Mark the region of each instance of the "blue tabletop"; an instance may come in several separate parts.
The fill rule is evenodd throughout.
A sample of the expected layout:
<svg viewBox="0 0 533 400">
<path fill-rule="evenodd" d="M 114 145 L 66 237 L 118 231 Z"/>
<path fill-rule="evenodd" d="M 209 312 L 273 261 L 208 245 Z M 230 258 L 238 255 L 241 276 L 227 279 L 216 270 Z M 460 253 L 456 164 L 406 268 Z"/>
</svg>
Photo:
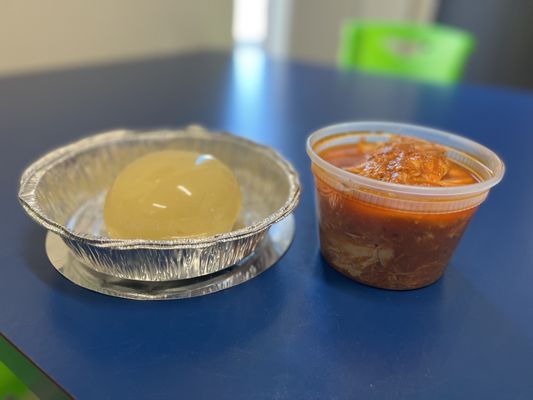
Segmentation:
<svg viewBox="0 0 533 400">
<path fill-rule="evenodd" d="M 168 398 L 269 399 L 436 398 L 533 399 L 533 162 L 533 93 L 467 85 L 441 87 L 391 80 L 302 64 L 268 60 L 258 53 L 242 51 L 233 54 L 197 53 L 171 58 L 0 79 L 1 218 L 0 233 L 0 330 L 77 399 L 145 399 Z M 292 247 L 280 262 L 262 275 L 242 285 L 203 297 L 175 301 L 141 302 L 108 297 L 77 287 L 58 274 L 48 261 L 44 249 L 45 232 L 26 216 L 16 200 L 19 174 L 28 163 L 49 149 L 91 133 L 118 127 L 141 128 L 184 125 L 194 122 L 215 130 L 226 130 L 275 147 L 293 163 L 301 175 L 304 195 L 296 212 L 297 232 Z M 497 151 L 507 164 L 507 174 L 475 216 L 442 280 L 432 286 L 417 291 L 397 292 L 374 289 L 353 282 L 328 267 L 319 254 L 311 174 L 304 146 L 307 134 L 322 126 L 336 122 L 365 119 L 402 121 L 433 126 L 468 136 Z"/>
</svg>

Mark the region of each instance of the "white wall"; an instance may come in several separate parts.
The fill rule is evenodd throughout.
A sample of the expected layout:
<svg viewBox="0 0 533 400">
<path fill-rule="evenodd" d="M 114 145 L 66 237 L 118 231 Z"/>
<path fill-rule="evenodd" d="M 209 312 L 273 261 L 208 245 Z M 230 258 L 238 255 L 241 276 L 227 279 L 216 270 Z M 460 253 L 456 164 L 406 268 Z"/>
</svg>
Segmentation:
<svg viewBox="0 0 533 400">
<path fill-rule="evenodd" d="M 203 48 L 230 48 L 231 42 L 232 0 L 0 0 L 0 74 L 6 74 L 86 64 L 94 64 L 169 54 L 187 50 Z"/>
<path fill-rule="evenodd" d="M 332 65 L 336 63 L 336 56 L 340 38 L 339 33 L 342 22 L 347 19 L 370 19 L 424 21 L 432 21 L 435 16 L 438 0 L 271 0 L 271 12 L 270 31 L 278 33 L 268 39 L 267 47 L 271 53 L 279 56 Z"/>
</svg>

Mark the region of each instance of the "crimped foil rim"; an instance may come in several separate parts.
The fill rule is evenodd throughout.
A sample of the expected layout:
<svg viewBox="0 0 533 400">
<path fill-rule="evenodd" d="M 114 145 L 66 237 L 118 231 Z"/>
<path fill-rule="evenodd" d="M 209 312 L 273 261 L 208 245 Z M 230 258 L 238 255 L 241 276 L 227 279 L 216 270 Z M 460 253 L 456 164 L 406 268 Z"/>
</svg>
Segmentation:
<svg viewBox="0 0 533 400">
<path fill-rule="evenodd" d="M 18 198 L 23 207 L 30 217 L 47 229 L 67 239 L 82 241 L 97 247 L 121 250 L 130 249 L 163 249 L 204 248 L 221 243 L 233 241 L 259 234 L 291 213 L 298 203 L 301 191 L 298 174 L 292 165 L 279 153 L 270 147 L 256 143 L 250 140 L 224 132 L 211 132 L 200 126 L 191 126 L 184 129 L 163 129 L 143 131 L 120 129 L 101 133 L 84 138 L 53 150 L 38 159 L 25 169 L 21 177 Z M 243 143 L 259 151 L 268 156 L 284 171 L 289 183 L 289 193 L 286 201 L 279 209 L 265 218 L 253 224 L 237 230 L 203 238 L 188 238 L 169 240 L 146 240 L 138 239 L 134 240 L 106 238 L 80 234 L 49 218 L 39 205 L 36 199 L 36 190 L 41 179 L 47 171 L 59 163 L 88 149 L 110 142 L 134 138 L 141 140 L 145 137 L 162 140 L 183 136 L 197 138 L 209 138 L 214 134 L 236 143 Z"/>
</svg>

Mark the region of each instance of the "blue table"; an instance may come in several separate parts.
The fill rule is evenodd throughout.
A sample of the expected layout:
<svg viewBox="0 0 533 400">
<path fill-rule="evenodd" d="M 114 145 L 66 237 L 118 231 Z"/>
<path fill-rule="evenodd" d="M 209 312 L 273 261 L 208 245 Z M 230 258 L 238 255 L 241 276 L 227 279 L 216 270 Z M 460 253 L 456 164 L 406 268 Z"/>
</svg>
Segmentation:
<svg viewBox="0 0 533 400">
<path fill-rule="evenodd" d="M 533 162 L 533 93 L 466 85 L 444 88 L 341 72 L 329 68 L 267 60 L 257 53 L 242 50 L 233 54 L 199 53 L 150 61 L 0 79 L 1 223 L 0 331 L 76 397 L 83 399 L 155 399 L 163 398 L 270 399 L 435 398 L 533 399 Z M 278 148 L 301 173 L 304 194 L 296 214 L 297 232 L 292 248 L 276 266 L 248 283 L 208 296 L 179 301 L 141 302 L 112 298 L 77 287 L 59 275 L 49 263 L 44 251 L 45 232 L 26 217 L 16 199 L 19 175 L 26 164 L 49 149 L 94 132 L 122 126 L 137 128 L 185 125 L 195 121 L 212 129 L 231 131 Z M 356 284 L 329 268 L 319 255 L 313 196 L 313 184 L 304 147 L 306 136 L 316 128 L 336 122 L 366 119 L 393 120 L 429 125 L 466 135 L 496 150 L 507 163 L 507 175 L 475 216 L 443 280 L 425 289 L 407 292 L 384 291 Z"/>
</svg>

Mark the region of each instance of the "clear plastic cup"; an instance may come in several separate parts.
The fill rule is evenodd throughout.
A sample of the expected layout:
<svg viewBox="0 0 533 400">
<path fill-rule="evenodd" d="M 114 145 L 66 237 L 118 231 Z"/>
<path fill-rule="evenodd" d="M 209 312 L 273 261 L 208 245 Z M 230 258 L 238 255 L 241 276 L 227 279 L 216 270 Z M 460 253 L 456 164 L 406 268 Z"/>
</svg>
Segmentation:
<svg viewBox="0 0 533 400">
<path fill-rule="evenodd" d="M 328 263 L 340 272 L 359 282 L 376 287 L 399 290 L 415 289 L 433 283 L 441 277 L 468 224 L 478 207 L 486 198 L 490 189 L 502 179 L 504 172 L 504 163 L 496 154 L 484 146 L 460 136 L 426 127 L 388 122 L 354 122 L 329 126 L 312 133 L 307 140 L 307 151 L 312 163 L 312 171 L 315 178 L 321 252 Z M 386 140 L 387 136 L 382 133 L 406 135 L 423 139 L 445 146 L 448 158 L 470 169 L 480 178 L 480 182 L 467 185 L 444 187 L 415 186 L 379 181 L 352 173 L 335 166 L 321 158 L 318 154 L 329 148 L 357 142 L 364 138 L 369 141 Z"/>
</svg>

